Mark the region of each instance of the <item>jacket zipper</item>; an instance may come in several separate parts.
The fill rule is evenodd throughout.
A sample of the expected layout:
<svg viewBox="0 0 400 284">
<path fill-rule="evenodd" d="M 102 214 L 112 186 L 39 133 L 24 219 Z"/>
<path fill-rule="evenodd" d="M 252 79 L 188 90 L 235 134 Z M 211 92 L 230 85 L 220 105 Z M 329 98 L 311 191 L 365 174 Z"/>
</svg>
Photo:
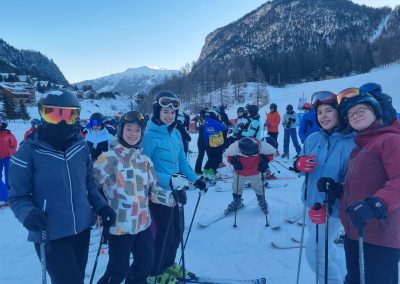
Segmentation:
<svg viewBox="0 0 400 284">
<path fill-rule="evenodd" d="M 72 185 L 71 179 L 70 172 L 66 156 L 65 152 L 64 154 L 64 158 L 67 170 L 69 182 L 70 188 L 70 196 L 71 206 L 73 218 L 74 230 L 75 234 L 77 234 L 76 226 L 76 222 L 74 208 L 73 202 Z"/>
</svg>

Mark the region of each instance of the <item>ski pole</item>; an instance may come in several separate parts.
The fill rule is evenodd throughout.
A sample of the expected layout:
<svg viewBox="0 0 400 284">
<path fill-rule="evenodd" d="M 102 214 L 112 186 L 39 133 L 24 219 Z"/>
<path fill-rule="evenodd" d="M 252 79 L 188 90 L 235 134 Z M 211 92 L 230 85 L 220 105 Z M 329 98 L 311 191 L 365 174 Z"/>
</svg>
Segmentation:
<svg viewBox="0 0 400 284">
<path fill-rule="evenodd" d="M 264 172 L 261 172 L 261 177 L 263 189 L 263 194 L 265 199 L 266 197 L 265 192 L 264 181 L 265 183 Z M 265 227 L 269 227 L 268 216 L 268 205 L 266 202 L 266 222 Z"/>
<path fill-rule="evenodd" d="M 319 280 L 319 226 L 320 225 L 316 224 L 316 284 L 318 284 Z M 321 208 L 321 204 L 319 203 L 315 203 L 313 207 L 314 207 L 315 210 L 319 210 Z"/>
<path fill-rule="evenodd" d="M 327 284 L 328 284 L 328 254 L 329 252 L 328 247 L 329 235 L 328 237 L 329 229 L 329 216 L 331 209 L 330 211 L 330 206 L 328 198 L 328 188 L 330 185 L 328 182 L 326 185 L 327 189 L 325 192 L 325 207 L 326 211 L 325 222 L 325 256 L 324 254 L 325 260 L 325 268 L 324 283 Z"/>
<path fill-rule="evenodd" d="M 233 227 L 236 228 L 237 226 L 236 220 L 237 218 L 237 207 L 238 205 L 236 201 L 234 199 L 235 203 L 235 207 L 234 222 Z M 239 177 L 240 177 L 239 173 L 237 173 L 237 177 L 236 188 L 237 194 L 239 191 L 239 187 L 238 189 L 239 183 Z"/>
<path fill-rule="evenodd" d="M 198 207 L 201 197 L 201 192 L 199 192 L 199 194 L 196 205 L 194 211 L 191 221 L 186 238 L 184 244 L 184 250 L 186 247 L 189 236 L 191 232 L 191 230 Z M 179 262 L 180 265 L 182 261 L 182 255 Z"/>
<path fill-rule="evenodd" d="M 305 176 L 305 183 L 304 202 L 303 214 L 302 219 L 303 221 L 301 233 L 300 247 L 299 254 L 297 271 L 297 275 L 296 284 L 300 283 L 299 282 L 300 272 L 301 264 L 302 254 L 304 239 L 305 223 L 306 205 L 307 198 L 308 184 L 308 173 L 306 173 Z"/>
<path fill-rule="evenodd" d="M 183 236 L 184 230 L 184 207 L 182 203 L 178 200 L 179 218 L 181 233 L 180 231 L 181 243 L 181 251 L 182 269 L 182 278 L 183 284 L 187 283 L 186 282 L 185 269 L 185 265 L 184 248 L 185 250 L 184 244 L 184 240 Z"/>
<path fill-rule="evenodd" d="M 274 164 L 269 163 L 277 172 L 278 173 L 282 172 L 281 171 L 277 169 L 278 168 L 273 165 Z"/>
<path fill-rule="evenodd" d="M 97 252 L 94 265 L 92 271 L 90 280 L 89 284 L 92 284 L 93 282 L 94 277 L 96 269 L 97 269 L 98 260 L 102 247 L 103 244 L 105 240 L 104 237 L 104 232 L 103 232 L 102 232 L 99 246 Z M 104 231 L 104 227 L 103 230 Z"/>
<path fill-rule="evenodd" d="M 41 261 L 42 279 L 42 284 L 46 284 L 47 283 L 46 266 L 47 266 L 46 261 L 46 248 L 47 234 L 46 230 L 42 230 L 41 233 L 40 251 Z M 46 210 L 46 199 L 44 199 L 43 207 L 42 209 L 44 213 Z"/>
<path fill-rule="evenodd" d="M 299 177 L 302 176 L 296 172 L 292 167 L 287 167 L 278 161 L 276 160 L 271 160 L 273 161 L 280 165 L 282 167 L 287 170 L 291 173 Z"/>
<path fill-rule="evenodd" d="M 360 280 L 360 284 L 365 284 L 365 274 L 364 255 L 364 249 L 363 245 L 364 239 L 364 230 L 363 228 L 359 228 L 359 236 L 358 240 L 359 250 L 359 262 Z"/>
</svg>

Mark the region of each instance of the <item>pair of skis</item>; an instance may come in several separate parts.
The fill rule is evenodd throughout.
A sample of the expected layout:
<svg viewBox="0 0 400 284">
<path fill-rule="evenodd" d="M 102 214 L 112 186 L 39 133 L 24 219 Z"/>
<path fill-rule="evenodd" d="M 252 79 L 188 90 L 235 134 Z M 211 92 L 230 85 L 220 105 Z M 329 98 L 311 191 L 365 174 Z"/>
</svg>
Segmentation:
<svg viewBox="0 0 400 284">
<path fill-rule="evenodd" d="M 208 284 L 266 284 L 266 278 L 259 278 L 243 280 L 233 279 L 216 278 L 208 277 L 197 277 L 196 279 L 186 280 L 186 283 Z"/>
</svg>

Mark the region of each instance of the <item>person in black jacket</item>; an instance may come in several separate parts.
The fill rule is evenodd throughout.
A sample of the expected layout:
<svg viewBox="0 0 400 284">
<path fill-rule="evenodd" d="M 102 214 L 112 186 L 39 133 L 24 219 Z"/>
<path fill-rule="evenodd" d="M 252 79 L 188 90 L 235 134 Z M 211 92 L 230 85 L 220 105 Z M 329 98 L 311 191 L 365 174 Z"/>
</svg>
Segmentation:
<svg viewBox="0 0 400 284">
<path fill-rule="evenodd" d="M 198 119 L 198 141 L 197 139 L 198 155 L 196 160 L 195 169 L 195 173 L 199 175 L 203 175 L 202 166 L 204 157 L 206 150 L 206 145 L 204 135 L 203 136 L 204 130 L 205 116 L 208 109 L 203 109 L 202 111 L 201 109 Z"/>
<path fill-rule="evenodd" d="M 107 204 L 106 200 L 99 193 L 93 177 L 93 168 L 88 147 L 76 130 L 75 124 L 80 112 L 80 107 L 77 98 L 70 92 L 58 90 L 54 90 L 44 93 L 38 104 L 39 112 L 43 122 L 34 133 L 32 138 L 22 144 L 11 160 L 10 177 L 10 206 L 16 217 L 29 232 L 28 240 L 34 243 L 37 255 L 41 259 L 40 245 L 45 243 L 46 267 L 52 283 L 63 284 L 83 284 L 88 256 L 91 227 L 94 223 L 95 212 L 101 217 L 104 227 L 102 241 L 107 234 L 107 229 L 115 222 L 115 212 Z M 40 281 L 32 279 L 32 284 Z"/>
<path fill-rule="evenodd" d="M 176 129 L 180 132 L 184 148 L 184 151 L 186 155 L 187 155 L 189 148 L 189 143 L 191 140 L 191 138 L 185 126 L 185 116 L 182 114 L 178 113 L 176 120 L 177 124 L 176 125 Z"/>
</svg>

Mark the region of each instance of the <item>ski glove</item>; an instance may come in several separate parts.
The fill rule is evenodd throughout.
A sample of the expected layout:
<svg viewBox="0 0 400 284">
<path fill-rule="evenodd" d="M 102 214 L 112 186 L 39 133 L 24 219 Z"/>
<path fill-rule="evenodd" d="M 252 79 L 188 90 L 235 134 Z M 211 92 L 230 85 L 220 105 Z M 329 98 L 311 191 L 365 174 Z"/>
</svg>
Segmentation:
<svg viewBox="0 0 400 284">
<path fill-rule="evenodd" d="M 364 200 L 356 202 L 347 207 L 346 211 L 350 218 L 353 225 L 359 229 L 363 229 L 367 224 L 369 219 L 375 218 L 379 219 L 388 217 L 388 212 L 386 207 L 383 201 L 378 198 L 372 196 Z"/>
<path fill-rule="evenodd" d="M 241 164 L 239 156 L 235 156 L 231 161 L 230 163 L 231 163 L 235 170 L 239 171 L 243 170 L 243 165 Z"/>
<path fill-rule="evenodd" d="M 44 212 L 37 208 L 35 208 L 28 213 L 24 221 L 23 222 L 23 226 L 27 229 L 31 231 L 44 231 L 47 229 L 48 223 L 48 218 Z"/>
<path fill-rule="evenodd" d="M 313 224 L 323 224 L 325 223 L 326 215 L 326 208 L 325 206 L 320 204 L 321 203 L 315 203 L 308 212 L 309 217 L 311 220 Z"/>
<path fill-rule="evenodd" d="M 296 159 L 294 163 L 294 167 L 298 172 L 311 173 L 314 171 L 314 167 L 318 167 L 318 163 L 313 160 L 316 158 L 316 155 L 310 155 L 308 156 L 301 156 Z"/>
<path fill-rule="evenodd" d="M 317 187 L 319 192 L 326 192 L 327 194 L 328 200 L 327 200 L 330 206 L 332 207 L 335 203 L 338 198 L 339 200 L 341 196 L 343 191 L 343 187 L 342 184 L 335 182 L 332 178 L 326 177 L 321 177 L 318 181 L 317 183 Z"/>
<path fill-rule="evenodd" d="M 260 161 L 258 166 L 258 170 L 262 173 L 266 172 L 269 168 L 269 161 L 267 157 L 263 155 L 260 155 Z"/>
<path fill-rule="evenodd" d="M 193 184 L 194 187 L 199 189 L 202 193 L 206 193 L 208 189 L 207 184 L 207 182 L 201 178 L 200 178 L 196 180 Z"/>
</svg>

